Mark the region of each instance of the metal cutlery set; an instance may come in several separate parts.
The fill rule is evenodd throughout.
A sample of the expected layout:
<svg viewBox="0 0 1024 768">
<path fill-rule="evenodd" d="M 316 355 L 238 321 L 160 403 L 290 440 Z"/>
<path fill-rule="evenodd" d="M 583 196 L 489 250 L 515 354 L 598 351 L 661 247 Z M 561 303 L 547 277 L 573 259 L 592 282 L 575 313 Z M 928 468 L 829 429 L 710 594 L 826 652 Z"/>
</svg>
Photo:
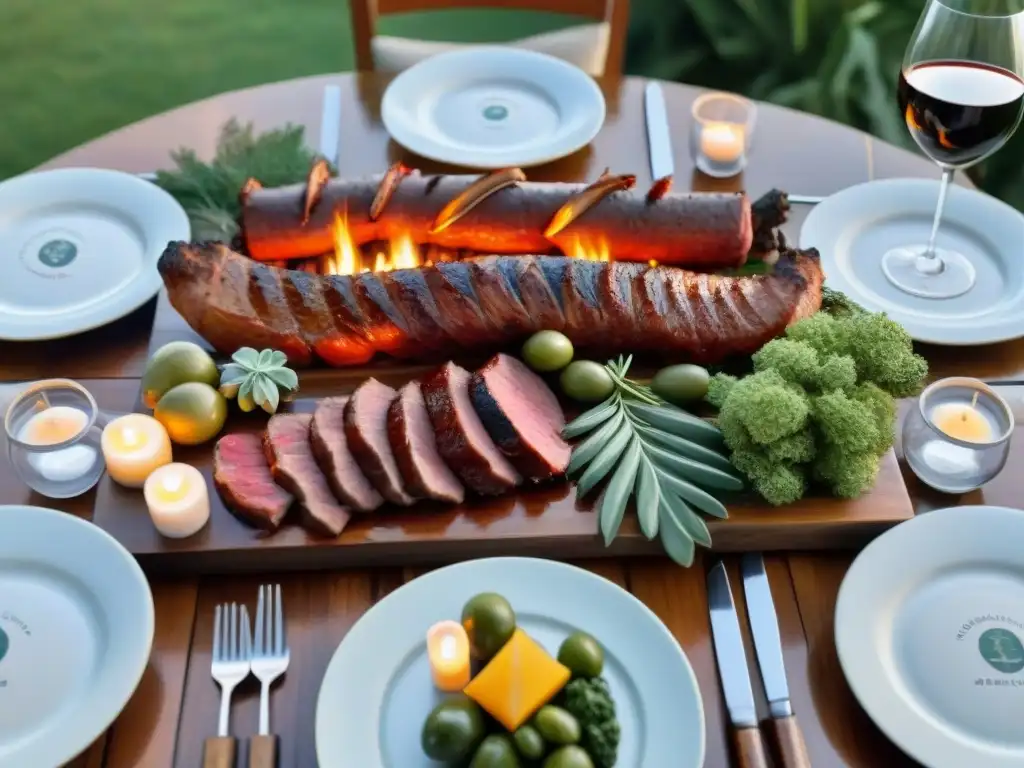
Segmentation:
<svg viewBox="0 0 1024 768">
<path fill-rule="evenodd" d="M 747 613 L 770 714 L 777 752 L 776 764 L 784 768 L 807 768 L 811 765 L 802 734 L 791 706 L 778 621 L 762 556 L 754 553 L 743 555 L 741 568 Z M 742 634 L 726 568 L 720 560 L 708 573 L 707 584 L 713 642 L 726 706 L 733 729 L 737 760 L 740 768 L 765 768 L 769 766 L 763 744 L 751 686 Z"/>
<path fill-rule="evenodd" d="M 269 732 L 269 697 L 271 684 L 287 670 L 290 656 L 286 638 L 280 585 L 259 587 L 255 626 L 251 632 L 248 607 L 234 603 L 217 605 L 215 610 L 211 673 L 221 690 L 217 735 L 205 741 L 203 768 L 234 768 L 236 755 L 236 739 L 230 735 L 229 722 L 231 695 L 238 684 L 252 674 L 261 682 L 258 733 L 249 740 L 249 768 L 274 768 L 276 764 L 276 737 Z"/>
</svg>

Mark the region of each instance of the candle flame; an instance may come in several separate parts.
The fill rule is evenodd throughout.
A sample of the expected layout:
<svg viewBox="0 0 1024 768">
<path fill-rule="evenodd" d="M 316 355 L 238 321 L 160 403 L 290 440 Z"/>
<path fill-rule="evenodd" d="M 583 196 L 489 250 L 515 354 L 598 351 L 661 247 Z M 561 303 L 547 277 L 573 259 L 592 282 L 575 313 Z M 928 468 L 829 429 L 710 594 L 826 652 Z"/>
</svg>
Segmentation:
<svg viewBox="0 0 1024 768">
<path fill-rule="evenodd" d="M 181 488 L 183 483 L 183 479 L 180 473 L 166 475 L 162 480 L 162 484 L 165 491 L 171 494 L 178 492 Z"/>
<path fill-rule="evenodd" d="M 138 433 L 132 428 L 126 426 L 122 428 L 121 435 L 123 444 L 128 448 L 132 448 L 138 445 L 140 441 Z"/>
<path fill-rule="evenodd" d="M 450 660 L 455 658 L 457 650 L 457 643 L 456 638 L 449 634 L 444 636 L 441 640 L 439 646 L 439 653 L 443 659 Z"/>
</svg>

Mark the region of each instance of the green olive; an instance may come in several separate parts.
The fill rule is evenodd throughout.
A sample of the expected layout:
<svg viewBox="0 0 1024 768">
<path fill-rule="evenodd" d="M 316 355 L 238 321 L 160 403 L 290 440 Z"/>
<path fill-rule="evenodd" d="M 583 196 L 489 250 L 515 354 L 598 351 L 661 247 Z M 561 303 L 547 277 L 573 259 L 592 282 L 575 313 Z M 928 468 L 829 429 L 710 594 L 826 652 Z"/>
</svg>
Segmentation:
<svg viewBox="0 0 1024 768">
<path fill-rule="evenodd" d="M 701 366 L 690 364 L 681 364 L 667 367 L 659 370 L 651 381 L 650 387 L 653 392 L 670 403 L 681 404 L 703 399 L 707 394 L 710 377 L 708 371 Z"/>
<path fill-rule="evenodd" d="M 533 334 L 524 344 L 522 350 L 522 357 L 529 367 L 538 372 L 551 372 L 560 370 L 572 361 L 574 351 L 572 343 L 568 337 L 557 331 L 544 330 Z"/>
<path fill-rule="evenodd" d="M 598 402 L 610 396 L 614 390 L 614 382 L 609 372 L 601 364 L 591 361 L 574 361 L 563 370 L 560 376 L 560 382 L 563 392 L 572 399 L 584 402 Z"/>
</svg>

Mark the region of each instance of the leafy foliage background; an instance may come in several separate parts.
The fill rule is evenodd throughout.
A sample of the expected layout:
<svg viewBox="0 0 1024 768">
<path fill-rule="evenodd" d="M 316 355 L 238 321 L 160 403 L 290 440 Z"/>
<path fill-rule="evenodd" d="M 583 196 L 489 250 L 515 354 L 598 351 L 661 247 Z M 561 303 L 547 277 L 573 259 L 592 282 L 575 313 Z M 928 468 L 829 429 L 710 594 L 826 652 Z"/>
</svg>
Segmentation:
<svg viewBox="0 0 1024 768">
<path fill-rule="evenodd" d="M 627 61 L 628 72 L 740 93 L 750 97 L 821 115 L 866 130 L 885 141 L 917 151 L 896 107 L 896 84 L 904 52 L 925 3 L 919 0 L 634 0 Z M 1020 130 L 1001 151 L 968 172 L 984 190 L 1024 211 L 1024 130 Z"/>
</svg>

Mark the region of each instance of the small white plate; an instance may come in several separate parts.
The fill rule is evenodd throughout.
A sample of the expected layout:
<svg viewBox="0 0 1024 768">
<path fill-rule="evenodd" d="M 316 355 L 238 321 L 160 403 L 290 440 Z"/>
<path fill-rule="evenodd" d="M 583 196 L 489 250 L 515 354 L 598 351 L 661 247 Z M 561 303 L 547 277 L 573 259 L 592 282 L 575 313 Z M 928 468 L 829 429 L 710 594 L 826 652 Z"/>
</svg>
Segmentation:
<svg viewBox="0 0 1024 768">
<path fill-rule="evenodd" d="M 0 270 L 0 340 L 42 340 L 72 335 L 104 325 L 125 316 L 153 297 L 163 285 L 155 264 L 169 241 L 191 239 L 187 214 L 170 195 L 158 187 L 129 174 L 104 169 L 74 168 L 25 174 L 0 183 Z"/>
<path fill-rule="evenodd" d="M 55 510 L 23 506 L 0 506 L 0 766 L 61 766 L 87 748 L 117 717 L 138 685 L 149 658 L 154 629 L 154 607 L 148 583 L 133 557 L 109 535 L 85 520 Z"/>
<path fill-rule="evenodd" d="M 554 56 L 510 47 L 476 47 L 432 56 L 402 72 L 389 85 L 382 99 L 381 118 L 391 137 L 402 146 L 429 159 L 474 168 L 491 169 L 537 165 L 566 156 L 586 146 L 602 128 L 606 111 L 604 96 L 593 79 L 578 68 Z"/>
<path fill-rule="evenodd" d="M 884 311 L 903 325 L 915 340 L 946 345 L 973 345 L 1004 341 L 1024 335 L 1024 214 L 990 196 L 954 184 L 950 188 L 936 245 L 960 251 L 976 268 L 976 283 L 968 292 L 951 299 L 930 299 L 907 294 L 890 283 L 881 270 L 882 256 L 893 247 L 927 242 L 939 194 L 939 182 L 925 179 L 890 179 L 855 185 L 827 198 L 809 213 L 800 232 L 800 246 L 819 249 L 828 286 L 841 291 L 869 310 Z"/>
<path fill-rule="evenodd" d="M 869 544 L 854 561 L 840 588 L 836 609 L 835 632 L 839 660 L 854 694 L 879 728 L 903 750 L 929 768 L 1020 768 L 1024 763 L 1024 729 L 1020 726 L 1024 705 L 1024 559 L 1020 543 L 1024 542 L 1024 511 L 988 506 L 963 506 L 925 513 L 890 530 Z"/>
<path fill-rule="evenodd" d="M 443 697 L 432 686 L 425 648 L 425 633 L 434 623 L 447 619 L 459 620 L 464 603 L 478 592 L 495 591 L 505 596 L 516 611 L 518 624 L 552 655 L 566 636 L 579 629 L 595 636 L 605 649 L 604 675 L 611 687 L 623 733 L 617 765 L 698 768 L 703 764 L 705 745 L 703 709 L 696 679 L 684 653 L 665 626 L 640 601 L 611 582 L 578 568 L 553 561 L 525 558 L 494 558 L 467 562 L 436 570 L 401 587 L 369 610 L 347 634 L 331 660 L 322 683 L 317 706 L 315 733 L 318 764 L 335 768 L 437 768 L 421 751 L 421 728 L 428 713 Z"/>
</svg>

